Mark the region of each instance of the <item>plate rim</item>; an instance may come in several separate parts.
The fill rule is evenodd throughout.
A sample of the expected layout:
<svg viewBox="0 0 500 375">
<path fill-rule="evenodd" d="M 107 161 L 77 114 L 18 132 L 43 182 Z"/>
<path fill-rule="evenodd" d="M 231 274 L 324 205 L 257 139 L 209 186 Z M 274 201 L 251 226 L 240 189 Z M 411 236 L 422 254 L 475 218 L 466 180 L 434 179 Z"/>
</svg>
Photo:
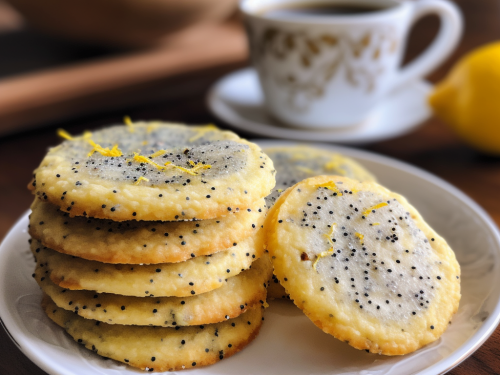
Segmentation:
<svg viewBox="0 0 500 375">
<path fill-rule="evenodd" d="M 24 334 L 17 324 L 14 317 L 13 318 L 3 303 L 0 303 L 0 318 L 2 321 L 2 327 L 13 341 L 17 348 L 37 366 L 41 369 L 49 374 L 62 375 L 68 374 L 64 368 L 60 368 L 58 362 L 53 362 L 50 364 L 44 361 L 42 356 L 38 352 L 34 350 L 33 344 L 33 340 Z M 17 220 L 0 243 L 0 264 L 4 264 L 4 258 L 8 256 L 9 252 L 3 249 L 6 245 L 4 244 L 23 233 L 23 228 L 27 228 L 28 215 L 32 211 L 28 208 Z M 0 301 L 5 301 L 5 289 L 0 287 Z M 10 325 L 14 325 L 15 329 L 11 329 Z"/>
<path fill-rule="evenodd" d="M 274 134 L 266 134 L 268 137 L 272 137 L 278 141 L 284 138 L 297 141 L 322 142 L 327 141 L 351 145 L 370 143 L 393 138 L 403 135 L 421 126 L 431 115 L 427 114 L 424 119 L 411 125 L 399 129 L 387 134 L 382 134 L 375 136 L 368 137 L 364 136 L 358 137 L 346 136 L 341 133 L 334 133 L 336 131 L 299 129 L 271 126 L 268 129 Z M 264 136 L 263 132 L 252 130 L 256 127 L 266 126 L 266 124 L 238 117 L 224 101 L 220 99 L 218 93 L 222 85 L 236 76 L 245 74 L 256 71 L 253 67 L 247 67 L 230 72 L 223 76 L 212 85 L 207 92 L 205 100 L 207 107 L 212 114 L 225 123 L 238 130 L 246 132 L 256 136 Z M 417 89 L 429 93 L 434 85 L 423 79 L 418 79 L 407 84 L 406 86 L 415 85 Z M 282 134 L 274 133 L 278 132 Z"/>
<path fill-rule="evenodd" d="M 500 245 L 500 232 L 496 224 L 487 212 L 471 198 L 459 189 L 441 178 L 425 170 L 405 162 L 374 152 L 320 142 L 300 142 L 289 140 L 267 139 L 250 139 L 262 147 L 272 147 L 299 144 L 313 144 L 318 147 L 343 153 L 347 156 L 363 160 L 374 161 L 385 166 L 389 166 L 404 170 L 434 185 L 445 189 L 456 198 L 470 207 L 487 226 L 496 243 Z M 457 366 L 474 353 L 493 333 L 500 322 L 500 298 L 493 311 L 483 323 L 481 327 L 458 348 L 448 356 L 417 373 L 421 375 L 444 374 Z M 41 352 L 33 349 L 36 343 L 19 328 L 15 319 L 10 313 L 3 303 L 0 303 L 0 317 L 4 328 L 17 347 L 38 367 L 49 374 L 68 375 L 68 369 L 54 361 L 48 363 Z M 0 265 L 9 254 L 6 243 L 13 241 L 15 237 L 23 233 L 30 210 L 28 209 L 20 217 L 11 228 L 0 243 Z M 0 301 L 6 301 L 5 288 L 0 288 Z"/>
</svg>

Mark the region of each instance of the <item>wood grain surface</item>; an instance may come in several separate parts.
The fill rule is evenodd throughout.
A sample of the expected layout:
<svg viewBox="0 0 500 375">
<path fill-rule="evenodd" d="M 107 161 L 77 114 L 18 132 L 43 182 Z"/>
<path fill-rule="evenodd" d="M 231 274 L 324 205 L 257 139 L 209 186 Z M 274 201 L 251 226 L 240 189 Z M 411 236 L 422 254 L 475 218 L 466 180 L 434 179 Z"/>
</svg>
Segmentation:
<svg viewBox="0 0 500 375">
<path fill-rule="evenodd" d="M 203 123 L 214 122 L 224 126 L 209 114 L 205 106 L 205 94 L 212 83 L 231 70 L 244 66 L 244 62 L 233 62 L 229 64 L 222 64 L 193 74 L 185 73 L 173 79 L 171 89 L 167 90 L 161 80 L 155 85 L 148 85 L 147 92 L 155 91 L 147 100 L 133 106 L 127 105 L 115 110 L 75 118 L 64 122 L 39 124 L 45 126 L 32 131 L 0 138 L 0 238 L 4 236 L 20 215 L 28 209 L 32 198 L 26 189 L 32 171 L 39 163 L 48 147 L 59 142 L 55 134 L 57 127 L 63 127 L 72 133 L 76 133 L 121 121 L 125 113 L 135 119 L 161 119 L 191 123 Z M 466 146 L 438 119 L 432 118 L 413 133 L 397 138 L 365 146 L 364 149 L 382 154 L 410 163 L 437 175 L 465 192 L 488 212 L 496 223 L 500 225 L 500 159 L 479 154 Z M 456 3 L 461 7 L 465 20 L 466 30 L 459 47 L 448 61 L 428 78 L 434 82 L 440 80 L 459 57 L 476 47 L 500 38 L 500 2 L 492 0 L 487 1 L 461 0 Z M 448 373 L 456 375 L 500 374 L 500 329 L 498 329 L 472 356 Z M 20 352 L 0 328 L 0 374 L 38 375 L 45 374 Z M 414 56 L 425 47 L 435 34 L 438 27 L 436 19 L 430 18 L 418 23 L 411 36 L 408 58 Z M 136 91 L 137 95 L 149 95 L 143 91 Z"/>
<path fill-rule="evenodd" d="M 243 61 L 247 55 L 245 38 L 242 29 L 234 21 L 218 25 L 202 25 L 182 34 L 178 38 L 154 48 L 119 53 L 82 62 L 77 62 L 70 64 L 0 79 L 0 136 L 35 127 L 51 121 L 60 121 L 88 113 L 95 113 L 103 110 L 118 109 L 128 105 L 145 104 L 157 91 L 147 89 L 151 85 L 158 85 L 158 82 L 177 77 L 185 73 L 194 73 L 227 64 Z"/>
</svg>

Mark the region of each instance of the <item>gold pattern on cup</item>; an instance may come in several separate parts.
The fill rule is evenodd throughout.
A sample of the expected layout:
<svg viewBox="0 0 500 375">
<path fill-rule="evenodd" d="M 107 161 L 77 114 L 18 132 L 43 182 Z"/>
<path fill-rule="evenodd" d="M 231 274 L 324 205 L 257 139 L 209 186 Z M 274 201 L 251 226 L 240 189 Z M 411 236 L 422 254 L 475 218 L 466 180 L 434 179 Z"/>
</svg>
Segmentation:
<svg viewBox="0 0 500 375">
<path fill-rule="evenodd" d="M 382 61 L 384 54 L 395 54 L 398 44 L 393 28 L 379 28 L 366 31 L 356 41 L 341 33 L 335 34 L 325 33 L 315 37 L 311 37 L 301 30 L 293 32 L 281 30 L 276 27 L 268 27 L 261 35 L 261 40 L 255 40 L 255 33 L 249 32 L 251 45 L 260 47 L 254 53 L 255 62 L 263 69 L 266 65 L 262 63 L 264 59 L 273 58 L 280 61 L 286 59 L 293 53 L 298 55 L 301 71 L 293 73 L 286 73 L 282 76 L 268 77 L 275 80 L 277 84 L 287 89 L 287 102 L 293 109 L 301 111 L 307 111 L 312 102 L 324 96 L 327 84 L 335 77 L 342 65 L 344 69 L 346 82 L 353 87 L 357 87 L 363 90 L 368 94 L 376 90 L 377 78 L 383 72 Z M 332 53 L 333 57 L 320 65 L 315 64 L 315 58 Z M 360 60 L 366 55 L 373 62 L 372 66 L 360 65 Z M 263 71 L 263 74 L 268 76 L 269 72 Z M 303 99 L 299 105 L 299 95 Z"/>
</svg>

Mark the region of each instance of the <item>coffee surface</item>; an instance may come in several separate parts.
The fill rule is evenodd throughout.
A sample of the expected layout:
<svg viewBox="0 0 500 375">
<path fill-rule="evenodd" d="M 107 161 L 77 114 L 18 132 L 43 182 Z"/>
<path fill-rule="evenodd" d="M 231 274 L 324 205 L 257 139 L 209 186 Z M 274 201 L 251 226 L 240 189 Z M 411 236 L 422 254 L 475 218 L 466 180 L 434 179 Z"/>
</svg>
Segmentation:
<svg viewBox="0 0 500 375">
<path fill-rule="evenodd" d="M 287 4 L 281 7 L 268 8 L 262 11 L 263 15 L 274 18 L 286 18 L 296 16 L 320 16 L 343 15 L 355 15 L 375 12 L 387 9 L 387 7 L 380 4 L 363 4 L 335 3 L 336 4 L 328 3 L 297 3 L 293 4 Z"/>
</svg>

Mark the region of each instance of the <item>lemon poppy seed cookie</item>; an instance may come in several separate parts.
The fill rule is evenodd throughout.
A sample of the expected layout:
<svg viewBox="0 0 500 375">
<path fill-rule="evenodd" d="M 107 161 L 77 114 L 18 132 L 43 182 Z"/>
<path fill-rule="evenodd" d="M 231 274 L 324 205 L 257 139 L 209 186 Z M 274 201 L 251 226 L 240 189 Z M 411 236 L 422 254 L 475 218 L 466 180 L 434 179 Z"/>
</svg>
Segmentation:
<svg viewBox="0 0 500 375">
<path fill-rule="evenodd" d="M 45 267 L 37 267 L 33 276 L 43 290 L 54 302 L 58 307 L 74 312 L 86 319 L 93 319 L 111 324 L 157 326 L 167 327 L 215 323 L 236 317 L 252 308 L 263 305 L 266 298 L 266 284 L 272 273 L 272 266 L 266 253 L 263 257 L 253 263 L 251 268 L 234 277 L 229 278 L 226 284 L 220 288 L 206 293 L 189 297 L 134 297 L 111 294 L 102 294 L 91 291 L 76 291 L 61 288 L 52 283 L 45 273 Z"/>
<path fill-rule="evenodd" d="M 354 160 L 338 153 L 323 149 L 314 148 L 306 145 L 294 145 L 290 146 L 286 146 L 265 148 L 264 151 L 273 161 L 274 166 L 276 170 L 276 185 L 271 194 L 266 199 L 267 206 L 272 206 L 283 192 L 289 187 L 307 178 L 325 174 L 345 176 L 361 181 L 376 181 L 375 177 L 362 166 Z M 275 275 L 269 285 L 268 292 L 268 298 L 274 298 L 289 299 L 289 297 Z"/>
<path fill-rule="evenodd" d="M 380 354 L 397 355 L 409 353 L 439 338 L 457 310 L 460 298 L 460 268 L 453 252 L 444 239 L 434 232 L 405 198 L 388 190 L 373 182 L 362 183 L 340 176 L 321 176 L 302 181 L 288 190 L 271 210 L 265 223 L 267 248 L 272 256 L 274 271 L 297 306 L 321 329 L 357 348 Z"/>
<path fill-rule="evenodd" d="M 49 298 L 45 297 L 42 303 L 45 311 L 49 318 L 66 330 L 69 335 L 88 349 L 104 357 L 110 358 L 147 371 L 171 371 L 204 366 L 215 363 L 236 353 L 241 350 L 257 336 L 262 322 L 262 307 L 257 307 L 248 311 L 236 318 L 219 323 L 206 325 L 173 328 L 159 327 L 112 325 L 93 320 L 83 318 L 71 312 L 57 307 Z"/>
<path fill-rule="evenodd" d="M 276 185 L 273 191 L 266 199 L 268 206 L 271 206 L 285 189 L 307 178 L 322 175 L 337 175 L 344 176 L 361 181 L 376 181 L 375 177 L 356 161 L 341 154 L 324 149 L 315 148 L 305 145 L 296 145 L 292 146 L 286 146 L 265 148 L 264 151 L 271 159 L 276 170 Z"/>
<path fill-rule="evenodd" d="M 72 216 L 86 216 L 117 221 L 134 220 L 166 221 L 177 220 L 208 219 L 224 216 L 251 207 L 253 203 L 269 194 L 275 183 L 273 163 L 258 146 L 240 138 L 232 132 L 221 131 L 214 127 L 193 127 L 172 124 L 140 122 L 130 126 L 115 126 L 74 138 L 70 137 L 60 145 L 50 150 L 34 173 L 34 179 L 29 186 L 41 200 L 51 202 Z"/>
<path fill-rule="evenodd" d="M 182 222 L 156 222 L 137 221 L 115 222 L 110 220 L 79 217 L 70 218 L 68 213 L 61 212 L 57 206 L 35 199 L 31 208 L 29 232 L 32 237 L 41 241 L 43 245 L 60 252 L 85 259 L 108 263 L 135 264 L 151 264 L 179 262 L 202 255 L 207 255 L 228 249 L 251 235 L 255 235 L 262 225 L 266 210 L 263 198 L 252 206 L 235 214 L 216 219 Z"/>
<path fill-rule="evenodd" d="M 31 249 L 39 265 L 44 267 L 51 280 L 60 287 L 75 290 L 90 290 L 99 292 L 141 297 L 148 296 L 190 296 L 207 292 L 222 287 L 228 278 L 235 276 L 251 266 L 252 262 L 259 258 L 263 253 L 263 231 L 254 236 L 249 237 L 231 248 L 212 255 L 196 257 L 183 262 L 148 265 L 134 265 L 110 264 L 86 260 L 57 252 L 44 246 L 39 241 L 32 239 Z"/>
<path fill-rule="evenodd" d="M 273 274 L 271 280 L 269 280 L 268 287 L 267 295 L 268 299 L 282 299 L 289 300 L 290 298 L 283 286 L 280 283 L 280 282 L 277 277 Z"/>
</svg>

